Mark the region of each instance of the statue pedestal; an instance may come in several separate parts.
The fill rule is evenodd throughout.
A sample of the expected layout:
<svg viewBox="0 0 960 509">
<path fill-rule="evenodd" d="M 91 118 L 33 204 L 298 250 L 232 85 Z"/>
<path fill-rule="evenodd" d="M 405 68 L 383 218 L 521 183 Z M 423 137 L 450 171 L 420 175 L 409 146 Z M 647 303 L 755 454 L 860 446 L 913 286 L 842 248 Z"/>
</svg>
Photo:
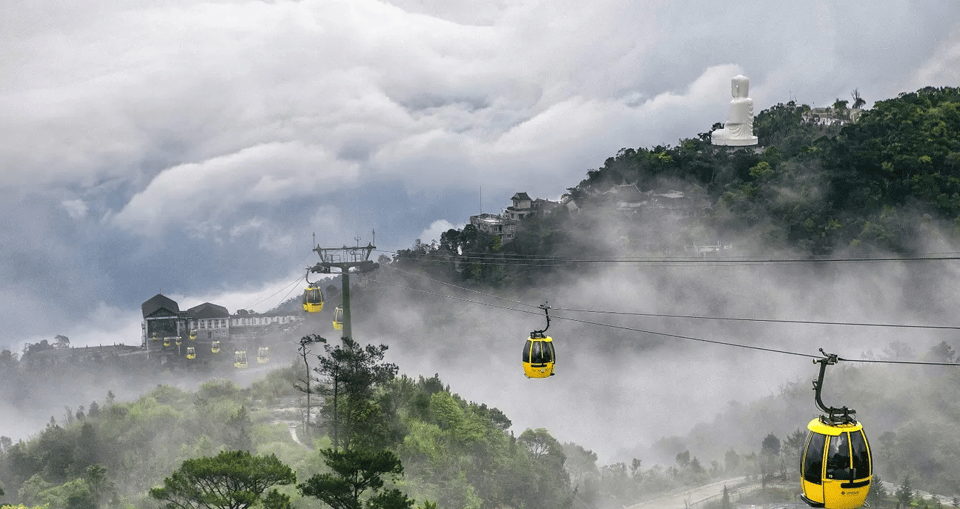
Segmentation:
<svg viewBox="0 0 960 509">
<path fill-rule="evenodd" d="M 714 132 L 711 138 L 712 145 L 723 146 L 753 146 L 758 144 L 758 136 L 753 136 L 738 138 L 717 137 L 716 134 L 725 130 L 719 130 Z"/>
</svg>

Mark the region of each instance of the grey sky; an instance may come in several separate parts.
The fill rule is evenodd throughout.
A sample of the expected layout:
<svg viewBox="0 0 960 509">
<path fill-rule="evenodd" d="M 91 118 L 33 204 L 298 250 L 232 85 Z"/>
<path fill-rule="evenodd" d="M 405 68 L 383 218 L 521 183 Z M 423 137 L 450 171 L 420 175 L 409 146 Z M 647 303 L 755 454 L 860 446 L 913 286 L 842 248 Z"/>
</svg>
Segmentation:
<svg viewBox="0 0 960 509">
<path fill-rule="evenodd" d="M 956 85 L 960 78 L 960 3 L 889 1 L 876 3 L 794 2 L 703 3 L 651 2 L 489 2 L 478 8 L 475 3 L 397 1 L 155 2 L 149 7 L 110 2 L 11 1 L 0 6 L 0 109 L 0 199 L 4 346 L 11 347 L 65 333 L 81 343 L 136 341 L 138 304 L 161 290 L 192 304 L 217 298 L 229 308 L 269 309 L 276 301 L 261 301 L 301 271 L 315 231 L 322 243 L 338 245 L 377 231 L 378 246 L 395 251 L 451 225 L 460 226 L 478 211 L 498 212 L 516 190 L 554 200 L 621 148 L 673 144 L 725 120 L 729 77 L 747 74 L 757 111 L 791 99 L 824 106 L 857 90 L 869 102 L 926 86 Z"/>
<path fill-rule="evenodd" d="M 622 148 L 674 144 L 725 120 L 731 76 L 747 74 L 757 111 L 791 100 L 823 107 L 858 90 L 869 104 L 926 86 L 958 86 L 960 74 L 960 3 L 923 1 L 581 2 L 316 1 L 234 2 L 159 1 L 155 2 L 8 0 L 0 5 L 0 172 L 0 347 L 20 351 L 25 343 L 67 334 L 75 345 L 140 342 L 140 304 L 161 290 L 187 307 L 211 300 L 228 308 L 265 311 L 290 294 L 281 291 L 312 262 L 311 233 L 325 246 L 369 240 L 375 228 L 379 248 L 392 251 L 435 238 L 443 228 L 462 225 L 472 213 L 500 211 L 515 191 L 553 200 Z"/>
</svg>

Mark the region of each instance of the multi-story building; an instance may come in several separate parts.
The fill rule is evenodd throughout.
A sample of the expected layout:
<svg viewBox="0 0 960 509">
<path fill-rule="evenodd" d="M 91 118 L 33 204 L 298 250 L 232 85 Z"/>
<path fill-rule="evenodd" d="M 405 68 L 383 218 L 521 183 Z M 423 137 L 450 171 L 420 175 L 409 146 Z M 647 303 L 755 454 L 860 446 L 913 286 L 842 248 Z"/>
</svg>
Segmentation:
<svg viewBox="0 0 960 509">
<path fill-rule="evenodd" d="M 515 237 L 524 220 L 532 217 L 549 215 L 560 203 L 541 199 L 532 200 L 526 192 L 518 192 L 511 199 L 513 204 L 498 215 L 486 213 L 470 217 L 470 222 L 479 230 L 497 236 L 504 243 L 512 241 Z"/>
<path fill-rule="evenodd" d="M 192 360 L 207 361 L 222 353 L 232 359 L 235 352 L 251 350 L 264 346 L 271 332 L 279 332 L 281 328 L 298 323 L 303 318 L 297 314 L 254 314 L 243 311 L 231 316 L 225 307 L 207 302 L 181 312 L 177 302 L 159 293 L 142 304 L 142 344 L 150 359 L 157 359 L 162 365 L 183 358 Z"/>
</svg>

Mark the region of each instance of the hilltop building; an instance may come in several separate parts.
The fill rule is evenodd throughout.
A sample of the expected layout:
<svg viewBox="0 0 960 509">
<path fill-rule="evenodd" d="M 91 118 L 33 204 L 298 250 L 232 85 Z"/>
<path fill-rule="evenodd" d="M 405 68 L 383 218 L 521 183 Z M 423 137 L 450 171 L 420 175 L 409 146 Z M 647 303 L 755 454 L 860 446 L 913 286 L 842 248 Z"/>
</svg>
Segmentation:
<svg viewBox="0 0 960 509">
<path fill-rule="evenodd" d="M 470 223 L 481 231 L 498 237 L 504 243 L 512 241 L 525 220 L 534 217 L 543 217 L 549 215 L 560 203 L 542 199 L 533 199 L 525 192 L 519 192 L 514 194 L 512 198 L 512 205 L 503 210 L 499 215 L 484 213 L 470 217 Z"/>
<path fill-rule="evenodd" d="M 823 107 L 813 108 L 803 114 L 803 121 L 811 123 L 815 123 L 822 126 L 826 126 L 837 125 L 842 126 L 851 123 L 856 123 L 863 111 L 859 109 L 839 109 L 832 107 Z"/>
</svg>

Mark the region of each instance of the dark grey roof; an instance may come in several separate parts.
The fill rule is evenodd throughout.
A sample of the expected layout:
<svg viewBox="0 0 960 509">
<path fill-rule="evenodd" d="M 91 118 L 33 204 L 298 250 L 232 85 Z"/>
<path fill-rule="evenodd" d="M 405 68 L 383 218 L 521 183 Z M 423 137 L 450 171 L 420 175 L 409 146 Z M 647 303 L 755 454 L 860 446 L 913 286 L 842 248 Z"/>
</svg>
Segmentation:
<svg viewBox="0 0 960 509">
<path fill-rule="evenodd" d="M 175 315 L 179 314 L 179 308 L 177 303 L 171 299 L 158 293 L 157 295 L 146 301 L 142 305 L 142 313 L 144 318 L 156 315 L 165 316 Z"/>
<path fill-rule="evenodd" d="M 510 199 L 513 200 L 524 200 L 531 201 L 531 199 L 527 193 L 525 192 L 518 192 Z"/>
<path fill-rule="evenodd" d="M 639 190 L 635 184 L 618 185 L 606 192 L 613 195 L 614 195 L 617 200 L 621 202 L 630 202 L 630 203 L 643 201 L 648 198 Z"/>
<path fill-rule="evenodd" d="M 186 316 L 193 318 L 229 318 L 230 314 L 225 307 L 207 302 L 186 310 Z"/>
</svg>

